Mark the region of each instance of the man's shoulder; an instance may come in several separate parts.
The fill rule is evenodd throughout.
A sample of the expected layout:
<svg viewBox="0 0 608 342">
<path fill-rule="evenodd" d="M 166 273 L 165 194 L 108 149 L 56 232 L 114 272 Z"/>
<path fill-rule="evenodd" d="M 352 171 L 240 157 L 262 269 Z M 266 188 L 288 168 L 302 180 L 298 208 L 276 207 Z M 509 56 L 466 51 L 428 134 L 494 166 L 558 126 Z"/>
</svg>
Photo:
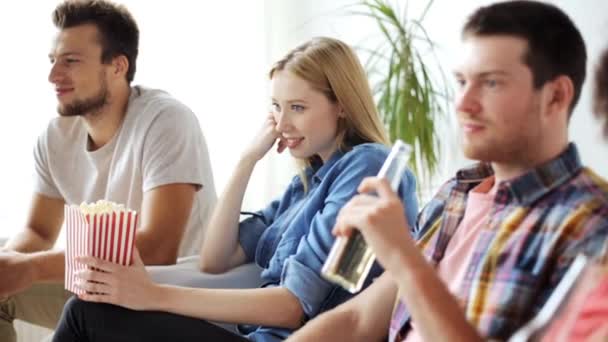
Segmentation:
<svg viewBox="0 0 608 342">
<path fill-rule="evenodd" d="M 608 234 L 608 183 L 589 169 L 583 167 L 565 181 L 551 190 L 532 204 L 528 215 L 536 221 L 546 236 L 560 236 L 559 240 L 563 242 L 563 248 L 572 248 L 573 253 L 583 252 L 577 249 L 580 243 L 595 239 L 599 240 L 588 245 L 590 255 L 594 254 Z"/>
<path fill-rule="evenodd" d="M 591 191 L 596 190 L 596 191 L 600 197 L 604 198 L 604 200 L 608 200 L 608 181 L 597 174 L 590 168 L 584 167 L 580 173 L 577 177 L 577 181 L 579 182 L 581 187 Z"/>
<path fill-rule="evenodd" d="M 592 170 L 584 166 L 576 175 L 553 190 L 553 197 L 557 197 L 559 201 L 565 204 L 569 204 L 575 206 L 585 203 L 593 202 L 595 206 L 602 206 L 608 208 L 608 182 L 597 174 Z"/>
<path fill-rule="evenodd" d="M 459 183 L 456 177 L 452 177 L 439 186 L 439 187 L 429 201 L 429 203 L 432 202 L 436 204 L 448 202 L 449 196 L 453 191 Z"/>
<path fill-rule="evenodd" d="M 557 249 L 559 256 L 572 258 L 581 252 L 590 255 L 596 255 L 603 247 L 608 238 L 608 183 L 589 168 L 581 168 L 577 174 L 554 190 L 553 193 L 536 205 L 537 210 L 543 210 L 542 216 L 546 217 L 544 231 L 560 236 L 558 240 L 563 241 L 563 248 Z"/>
<path fill-rule="evenodd" d="M 170 127 L 174 127 L 179 130 L 187 130 L 198 126 L 198 119 L 191 109 L 183 103 L 168 93 L 162 90 L 143 87 L 141 86 L 136 86 L 132 88 L 133 93 L 129 103 L 127 116 L 131 126 L 147 131 L 149 127 L 156 124 L 166 128 Z"/>
<path fill-rule="evenodd" d="M 432 197 L 426 202 L 419 213 L 418 229 L 426 231 L 436 220 L 442 216 L 443 212 L 449 208 L 456 208 L 463 205 L 467 190 L 462 188 L 462 184 L 458 181 L 457 177 L 453 177 L 444 182 L 436 191 Z M 466 184 L 466 187 L 470 189 L 477 183 L 472 183 L 470 184 Z"/>
<path fill-rule="evenodd" d="M 132 110 L 134 109 L 141 112 L 160 113 L 169 109 L 176 109 L 182 112 L 186 112 L 191 113 L 191 111 L 186 105 L 164 90 L 145 87 L 143 86 L 134 86 L 133 88 L 128 110 Z"/>
</svg>

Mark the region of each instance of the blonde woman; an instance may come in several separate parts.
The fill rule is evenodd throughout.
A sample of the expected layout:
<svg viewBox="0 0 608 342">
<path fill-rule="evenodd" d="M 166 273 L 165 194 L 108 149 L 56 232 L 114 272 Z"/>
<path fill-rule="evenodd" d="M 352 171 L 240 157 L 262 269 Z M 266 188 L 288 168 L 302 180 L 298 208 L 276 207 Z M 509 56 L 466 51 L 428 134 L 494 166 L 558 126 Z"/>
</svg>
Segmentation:
<svg viewBox="0 0 608 342">
<path fill-rule="evenodd" d="M 90 293 L 71 300 L 66 306 L 55 337 L 55 341 L 165 341 L 169 340 L 276 341 L 284 339 L 308 320 L 350 298 L 349 293 L 321 278 L 320 270 L 335 239 L 331 233 L 339 210 L 357 191 L 358 186 L 365 177 L 376 175 L 388 153 L 386 134 L 377 114 L 364 70 L 350 47 L 337 40 L 329 38 L 316 38 L 296 48 L 275 64 L 270 72 L 272 109 L 254 140 L 244 152 L 212 216 L 200 256 L 201 270 L 218 274 L 241 264 L 254 261 L 263 268 L 261 276 L 266 283 L 262 288 L 233 290 L 180 288 L 153 284 L 136 254 L 134 266 L 123 267 L 88 258 L 81 260 L 99 271 L 88 271 L 82 275 L 81 287 Z M 303 171 L 289 185 L 282 197 L 243 221 L 238 221 L 243 197 L 249 178 L 256 164 L 276 143 L 278 152 L 287 150 L 304 165 Z M 417 211 L 414 176 L 407 170 L 399 192 L 404 201 L 404 211 L 412 227 Z M 241 335 L 233 334 L 206 321 L 240 323 Z M 376 266 L 367 280 L 367 284 L 381 272 Z"/>
</svg>

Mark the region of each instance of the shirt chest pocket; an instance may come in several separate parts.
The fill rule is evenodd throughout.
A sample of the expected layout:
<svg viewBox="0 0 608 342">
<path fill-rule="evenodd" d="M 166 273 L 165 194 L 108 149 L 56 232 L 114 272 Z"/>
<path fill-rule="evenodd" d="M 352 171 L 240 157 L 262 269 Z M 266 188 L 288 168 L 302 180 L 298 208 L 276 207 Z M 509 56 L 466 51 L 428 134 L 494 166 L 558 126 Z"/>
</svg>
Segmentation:
<svg viewBox="0 0 608 342">
<path fill-rule="evenodd" d="M 299 238 L 293 237 L 287 237 L 282 239 L 281 239 L 269 263 L 269 268 L 275 270 L 280 271 L 283 267 L 285 260 L 296 252 Z"/>
</svg>

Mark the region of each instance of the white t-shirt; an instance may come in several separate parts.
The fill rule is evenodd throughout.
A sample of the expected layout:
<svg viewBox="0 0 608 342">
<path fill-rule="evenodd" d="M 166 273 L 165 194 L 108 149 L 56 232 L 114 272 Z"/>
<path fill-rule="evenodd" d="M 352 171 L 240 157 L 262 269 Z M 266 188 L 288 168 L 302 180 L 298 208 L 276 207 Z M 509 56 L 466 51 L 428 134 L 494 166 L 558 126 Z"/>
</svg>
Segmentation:
<svg viewBox="0 0 608 342">
<path fill-rule="evenodd" d="M 123 204 L 127 207 L 140 212 L 144 193 L 156 187 L 168 184 L 185 183 L 199 185 L 192 210 L 178 253 L 180 257 L 198 253 L 201 245 L 205 226 L 217 199 L 207 147 L 197 119 L 191 110 L 164 92 L 136 86 L 132 88 L 126 115 L 120 128 L 108 143 L 95 151 L 87 151 L 88 133 L 81 117 L 59 117 L 52 120 L 47 129 L 39 138 L 34 152 L 36 175 L 35 191 L 48 197 L 61 198 L 68 204 L 77 204 L 103 199 Z"/>
</svg>

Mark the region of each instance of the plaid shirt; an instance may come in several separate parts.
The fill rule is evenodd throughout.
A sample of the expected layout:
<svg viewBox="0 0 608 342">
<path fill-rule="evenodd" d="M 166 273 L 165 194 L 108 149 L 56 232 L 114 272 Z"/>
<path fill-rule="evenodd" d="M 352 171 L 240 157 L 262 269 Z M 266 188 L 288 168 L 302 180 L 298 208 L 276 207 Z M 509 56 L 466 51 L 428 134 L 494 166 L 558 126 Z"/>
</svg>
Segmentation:
<svg viewBox="0 0 608 342">
<path fill-rule="evenodd" d="M 499 185 L 490 214 L 477 242 L 461 288 L 457 296 L 466 314 L 467 319 L 486 338 L 504 340 L 538 312 L 560 280 L 578 253 L 593 255 L 600 251 L 608 236 L 608 184 L 588 169 L 582 167 L 576 147 L 571 143 L 566 150 L 555 159 L 515 179 L 503 182 Z M 471 168 L 460 170 L 454 179 L 448 181 L 420 213 L 416 232 L 419 246 L 430 263 L 435 266 L 442 260 L 447 246 L 463 218 L 469 191 L 493 173 L 489 164 L 480 163 Z M 400 341 L 410 329 L 410 315 L 402 302 L 398 301 L 394 311 L 389 334 L 389 341 Z"/>
</svg>

